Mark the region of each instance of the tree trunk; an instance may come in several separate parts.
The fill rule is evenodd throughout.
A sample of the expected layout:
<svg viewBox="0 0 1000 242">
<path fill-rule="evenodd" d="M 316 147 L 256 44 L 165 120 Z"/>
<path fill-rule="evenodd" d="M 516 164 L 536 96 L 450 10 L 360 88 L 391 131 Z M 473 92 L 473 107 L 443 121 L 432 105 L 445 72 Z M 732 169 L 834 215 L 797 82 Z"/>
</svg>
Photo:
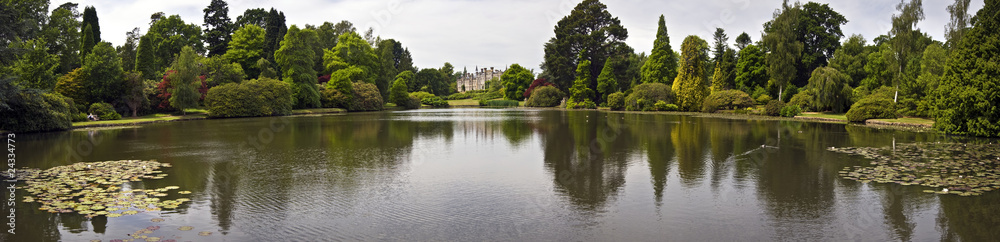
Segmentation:
<svg viewBox="0 0 1000 242">
<path fill-rule="evenodd" d="M 782 101 L 783 91 L 783 86 L 779 86 L 779 92 L 778 101 Z"/>
</svg>

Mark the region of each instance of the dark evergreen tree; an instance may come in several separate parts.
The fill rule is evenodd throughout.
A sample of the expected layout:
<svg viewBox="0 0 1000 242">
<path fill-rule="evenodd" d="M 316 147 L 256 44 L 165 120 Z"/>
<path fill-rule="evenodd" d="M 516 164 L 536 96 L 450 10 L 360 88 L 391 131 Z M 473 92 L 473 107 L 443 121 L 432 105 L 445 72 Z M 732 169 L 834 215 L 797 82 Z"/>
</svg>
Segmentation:
<svg viewBox="0 0 1000 242">
<path fill-rule="evenodd" d="M 81 26 L 85 26 L 90 25 L 92 29 L 92 34 L 94 43 L 98 43 L 102 41 L 101 36 L 101 31 L 99 23 L 99 20 L 97 15 L 96 10 L 93 6 L 86 6 L 83 13 L 83 18 Z"/>
<path fill-rule="evenodd" d="M 208 55 L 212 56 L 224 54 L 228 48 L 228 43 L 233 30 L 231 21 L 228 15 L 229 10 L 228 5 L 224 0 L 212 0 L 211 4 L 204 9 L 204 36 L 206 44 L 208 44 Z"/>
</svg>

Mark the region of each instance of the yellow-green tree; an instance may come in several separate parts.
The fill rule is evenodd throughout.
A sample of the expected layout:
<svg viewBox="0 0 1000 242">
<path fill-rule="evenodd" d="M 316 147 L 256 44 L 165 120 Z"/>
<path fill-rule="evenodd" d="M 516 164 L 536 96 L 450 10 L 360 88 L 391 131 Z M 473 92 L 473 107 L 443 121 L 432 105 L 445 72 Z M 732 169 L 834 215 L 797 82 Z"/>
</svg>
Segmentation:
<svg viewBox="0 0 1000 242">
<path fill-rule="evenodd" d="M 672 89 L 676 94 L 678 102 L 678 106 L 683 110 L 688 111 L 696 111 L 700 108 L 705 97 L 709 95 L 708 81 L 706 79 L 705 66 L 708 56 L 708 45 L 706 41 L 696 36 L 692 35 L 685 38 L 682 44 L 682 56 L 679 63 L 679 73 L 672 85 Z"/>
</svg>

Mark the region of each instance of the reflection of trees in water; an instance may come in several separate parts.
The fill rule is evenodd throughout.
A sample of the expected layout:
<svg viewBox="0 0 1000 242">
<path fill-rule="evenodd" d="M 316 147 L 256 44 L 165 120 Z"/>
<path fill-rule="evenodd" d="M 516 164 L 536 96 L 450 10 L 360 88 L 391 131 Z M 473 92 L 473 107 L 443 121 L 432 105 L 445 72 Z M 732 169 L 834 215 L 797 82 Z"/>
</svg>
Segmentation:
<svg viewBox="0 0 1000 242">
<path fill-rule="evenodd" d="M 677 154 L 678 165 L 678 169 L 682 185 L 689 187 L 697 187 L 704 176 L 705 156 L 706 147 L 708 140 L 702 126 L 705 121 L 698 118 L 694 118 L 689 116 L 678 116 L 678 122 L 675 127 L 671 129 L 670 135 L 675 150 Z"/>
<path fill-rule="evenodd" d="M 651 182 L 653 186 L 655 202 L 657 206 L 661 205 L 663 196 L 663 192 L 666 186 L 668 176 L 674 159 L 674 148 L 670 136 L 671 130 L 677 122 L 677 116 L 667 115 L 655 115 L 631 113 L 627 114 L 618 114 L 624 118 L 626 127 L 633 138 L 645 152 L 651 177 Z"/>
<path fill-rule="evenodd" d="M 972 197 L 963 197 L 951 195 L 939 196 L 940 204 L 940 211 L 938 217 L 938 225 L 941 231 L 947 231 L 940 240 L 953 241 L 996 241 L 1000 240 L 1000 229 L 997 229 L 1000 224 L 1000 202 L 1000 192 L 995 191 L 986 193 L 980 196 Z"/>
<path fill-rule="evenodd" d="M 620 123 L 608 122 L 609 118 L 603 117 L 606 113 L 583 111 L 555 111 L 541 113 L 544 119 L 539 128 L 544 152 L 544 160 L 547 168 L 551 171 L 557 191 L 566 195 L 574 206 L 584 211 L 597 211 L 603 208 L 609 200 L 616 195 L 625 182 L 624 176 L 627 168 L 627 148 L 632 145 L 629 138 L 622 132 Z"/>
</svg>

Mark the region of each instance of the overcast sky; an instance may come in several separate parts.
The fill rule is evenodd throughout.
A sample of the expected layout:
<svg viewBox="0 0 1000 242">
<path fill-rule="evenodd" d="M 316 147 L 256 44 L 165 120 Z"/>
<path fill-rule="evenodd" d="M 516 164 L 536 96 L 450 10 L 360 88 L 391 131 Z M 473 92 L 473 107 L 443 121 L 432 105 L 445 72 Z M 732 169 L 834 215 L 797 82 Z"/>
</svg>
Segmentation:
<svg viewBox="0 0 1000 242">
<path fill-rule="evenodd" d="M 402 42 L 411 51 L 415 65 L 421 68 L 437 68 L 450 61 L 459 70 L 467 66 L 470 72 L 477 66 L 502 68 L 515 62 L 535 71 L 543 60 L 543 44 L 554 36 L 553 27 L 560 18 L 569 14 L 573 7 L 583 0 L 517 0 L 499 1 L 477 0 L 316 0 L 277 1 L 260 0 L 229 0 L 229 17 L 234 20 L 248 8 L 274 8 L 285 13 L 288 25 L 321 24 L 325 22 L 352 21 L 360 32 L 372 26 L 382 38 L 392 38 Z M 609 12 L 620 19 L 623 26 L 628 29 L 629 37 L 626 42 L 638 52 L 650 52 L 656 31 L 658 16 L 665 15 L 672 47 L 678 51 L 683 38 L 689 35 L 696 35 L 710 42 L 715 27 L 723 27 L 730 37 L 731 44 L 742 31 L 748 33 L 755 42 L 760 39 L 763 23 L 770 20 L 775 9 L 779 8 L 782 1 L 718 0 L 683 1 L 604 0 Z M 211 0 L 147 0 L 126 2 L 118 0 L 79 1 L 81 12 L 84 6 L 95 6 L 100 20 L 103 39 L 119 46 L 125 41 L 125 33 L 135 27 L 140 27 L 143 33 L 148 29 L 149 15 L 162 11 L 169 15 L 179 14 L 184 21 L 201 25 L 203 21 L 203 10 Z M 887 33 L 891 27 L 891 18 L 899 1 L 883 0 L 816 0 L 822 3 L 829 2 L 830 6 L 849 20 L 842 28 L 846 36 L 861 34 L 870 41 L 879 35 Z M 919 23 L 918 27 L 938 41 L 944 38 L 944 26 L 950 21 L 946 8 L 954 0 L 924 0 L 925 19 Z M 983 0 L 973 0 L 969 13 L 973 15 L 984 5 Z M 52 1 L 50 8 L 58 7 L 62 2 Z"/>
</svg>

